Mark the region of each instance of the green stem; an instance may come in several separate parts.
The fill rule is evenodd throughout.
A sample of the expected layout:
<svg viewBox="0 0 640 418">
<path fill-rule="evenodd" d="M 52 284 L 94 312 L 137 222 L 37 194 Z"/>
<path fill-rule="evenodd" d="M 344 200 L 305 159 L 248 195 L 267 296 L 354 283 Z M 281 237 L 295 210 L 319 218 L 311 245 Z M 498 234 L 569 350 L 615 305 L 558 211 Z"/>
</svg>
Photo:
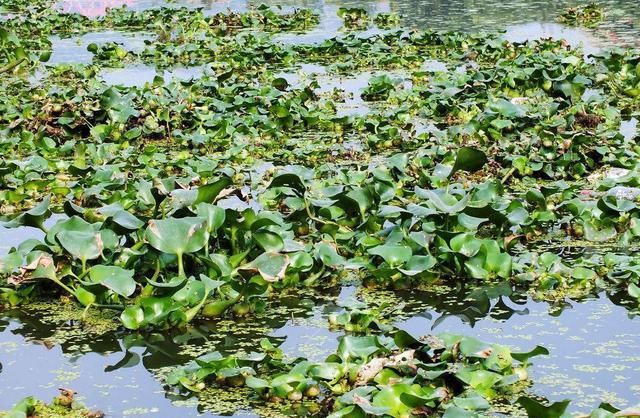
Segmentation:
<svg viewBox="0 0 640 418">
<path fill-rule="evenodd" d="M 66 285 L 59 279 L 55 276 L 50 276 L 49 279 L 53 281 L 53 282 L 57 284 L 68 292 L 72 295 L 75 295 L 75 291 L 68 286 Z"/>
<path fill-rule="evenodd" d="M 180 277 L 185 277 L 184 267 L 183 262 L 183 257 L 182 253 L 178 253 L 180 254 L 177 254 L 178 260 L 178 273 Z"/>
<path fill-rule="evenodd" d="M 303 199 L 305 203 L 305 207 L 308 217 L 315 222 L 317 222 L 323 224 L 328 224 L 332 225 L 341 226 L 337 223 L 332 221 L 327 220 L 323 220 L 314 216 L 311 211 L 308 200 L 307 199 L 304 195 Z M 350 228 L 346 228 L 349 229 L 350 231 Z"/>
<path fill-rule="evenodd" d="M 516 168 L 517 167 L 512 166 L 511 168 L 505 175 L 502 179 L 501 182 L 503 184 L 505 184 L 514 172 L 515 172 Z"/>
<path fill-rule="evenodd" d="M 322 266 L 318 272 L 312 274 L 306 279 L 303 282 L 304 285 L 309 285 L 313 283 L 325 273 L 326 269 L 324 265 L 322 265 Z"/>
<path fill-rule="evenodd" d="M 46 234 L 48 233 L 48 228 L 45 227 L 43 222 L 39 222 L 37 226 L 38 228 Z"/>
<path fill-rule="evenodd" d="M 139 241 L 131 247 L 131 250 L 137 251 L 140 248 L 145 244 L 144 241 Z"/>
<path fill-rule="evenodd" d="M 10 71 L 15 68 L 19 66 L 21 64 L 26 60 L 26 58 L 22 58 L 18 60 L 8 64 L 2 67 L 0 67 L 0 74 Z"/>
<path fill-rule="evenodd" d="M 208 297 L 210 292 L 210 290 L 206 290 L 205 294 L 201 301 L 195 306 L 186 311 L 185 314 L 187 322 L 190 322 L 197 314 L 201 309 Z"/>
<path fill-rule="evenodd" d="M 232 254 L 236 254 L 238 252 L 237 243 L 237 228 L 234 224 L 231 227 L 231 238 L 230 236 L 232 250 Z"/>
<path fill-rule="evenodd" d="M 152 277 L 150 280 L 155 282 L 157 279 L 159 275 L 160 271 L 160 262 L 158 258 L 156 261 L 156 268 Z"/>
<path fill-rule="evenodd" d="M 90 302 L 85 308 L 83 312 L 82 318 L 85 319 L 87 314 L 88 314 L 88 311 L 92 305 Z"/>
<path fill-rule="evenodd" d="M 86 271 L 82 273 L 78 276 L 75 277 L 79 280 L 82 280 L 88 273 L 88 271 Z"/>
</svg>

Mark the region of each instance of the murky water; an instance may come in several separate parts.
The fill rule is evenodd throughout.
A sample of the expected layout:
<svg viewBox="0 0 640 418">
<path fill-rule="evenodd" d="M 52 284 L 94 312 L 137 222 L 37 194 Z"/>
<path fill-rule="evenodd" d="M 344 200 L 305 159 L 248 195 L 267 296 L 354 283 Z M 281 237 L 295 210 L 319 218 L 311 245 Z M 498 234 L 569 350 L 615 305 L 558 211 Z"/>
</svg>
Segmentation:
<svg viewBox="0 0 640 418">
<path fill-rule="evenodd" d="M 337 309 L 336 302 L 355 295 L 353 287 L 322 292 L 305 300 L 293 295 L 270 309 L 273 315 L 239 323 L 230 321 L 197 324 L 183 333 L 132 334 L 112 331 L 100 335 L 81 328 L 72 317 L 61 315 L 43 321 L 43 317 L 52 315 L 46 310 L 0 312 L 0 410 L 8 408 L 27 394 L 47 400 L 55 395 L 59 386 L 68 386 L 80 391 L 87 406 L 103 409 L 110 416 L 190 417 L 215 416 L 220 412 L 251 415 L 247 405 L 240 403 L 230 410 L 208 410 L 195 399 L 180 399 L 162 386 L 162 377 L 167 368 L 183 364 L 195 355 L 211 350 L 232 351 L 254 347 L 262 336 L 284 340 L 282 347 L 290 355 L 320 359 L 335 348 L 340 333 L 327 329 L 327 314 Z M 532 391 L 553 400 L 574 399 L 573 410 L 589 410 L 604 400 L 621 407 L 635 405 L 640 398 L 640 319 L 634 316 L 626 301 L 615 295 L 602 294 L 591 299 L 554 306 L 519 296 L 505 297 L 479 303 L 467 300 L 467 292 L 445 296 L 438 294 L 399 294 L 411 309 L 407 315 L 396 322 L 399 327 L 418 333 L 458 332 L 524 349 L 540 344 L 550 349 L 552 356 L 535 359 L 531 374 L 535 384 Z M 340 5 L 365 7 L 370 13 L 395 11 L 403 15 L 404 24 L 411 27 L 469 31 L 504 29 L 506 38 L 516 41 L 547 36 L 566 38 L 575 45 L 583 44 L 586 54 L 611 43 L 640 45 L 640 8 L 637 1 L 613 0 L 603 1 L 609 12 L 606 23 L 596 30 L 568 28 L 553 22 L 559 11 L 582 1 L 546 1 L 538 0 L 507 2 L 492 0 L 404 0 L 366 1 L 292 0 L 269 2 L 287 7 L 310 7 L 322 13 L 320 26 L 295 41 L 315 41 L 334 36 L 342 25 L 335 13 Z M 244 10 L 261 2 L 242 0 L 219 1 L 209 0 L 62 0 L 59 7 L 92 16 L 104 13 L 106 7 L 128 6 L 139 9 L 164 5 L 202 7 L 212 13 L 229 9 Z M 134 49 L 142 47 L 146 35 L 103 32 L 66 39 L 53 38 L 55 49 L 50 63 L 89 62 L 92 56 L 85 48 L 92 42 L 116 41 Z M 303 66 L 300 71 L 281 74 L 294 84 L 305 77 L 315 77 L 321 81 L 320 94 L 336 88 L 343 89 L 348 96 L 340 110 L 343 114 L 359 114 L 368 110 L 359 94 L 371 75 L 337 79 L 327 76 L 323 66 Z M 100 76 L 110 84 L 142 84 L 158 74 L 154 68 L 142 65 L 104 71 Z M 0 227 L 0 255 L 27 238 L 42 238 L 38 230 L 7 230 Z M 186 79 L 199 76 L 203 67 L 171 69 L 161 72 L 162 76 Z M 637 121 L 633 119 L 624 127 L 626 136 L 636 129 Z M 432 63 L 434 70 L 444 70 L 439 63 Z"/>
</svg>

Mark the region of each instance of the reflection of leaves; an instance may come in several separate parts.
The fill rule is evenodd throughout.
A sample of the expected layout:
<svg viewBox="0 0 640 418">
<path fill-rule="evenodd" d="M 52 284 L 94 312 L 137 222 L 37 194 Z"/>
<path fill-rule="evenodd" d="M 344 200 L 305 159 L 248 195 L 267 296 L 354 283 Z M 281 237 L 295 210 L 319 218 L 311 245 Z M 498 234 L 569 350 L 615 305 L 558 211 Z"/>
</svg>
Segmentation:
<svg viewBox="0 0 640 418">
<path fill-rule="evenodd" d="M 562 418 L 570 402 L 569 400 L 560 401 L 547 406 L 529 397 L 522 396 L 517 401 L 526 411 L 529 418 Z"/>
<path fill-rule="evenodd" d="M 115 364 L 105 367 L 104 372 L 111 372 L 123 368 L 128 368 L 136 366 L 140 363 L 140 356 L 136 353 L 127 350 L 123 358 Z"/>
<path fill-rule="evenodd" d="M 516 310 L 507 305 L 501 296 L 491 310 L 491 317 L 497 320 L 505 321 L 511 318 L 514 314 L 521 315 L 529 315 L 529 309 L 525 308 L 521 310 Z"/>
</svg>

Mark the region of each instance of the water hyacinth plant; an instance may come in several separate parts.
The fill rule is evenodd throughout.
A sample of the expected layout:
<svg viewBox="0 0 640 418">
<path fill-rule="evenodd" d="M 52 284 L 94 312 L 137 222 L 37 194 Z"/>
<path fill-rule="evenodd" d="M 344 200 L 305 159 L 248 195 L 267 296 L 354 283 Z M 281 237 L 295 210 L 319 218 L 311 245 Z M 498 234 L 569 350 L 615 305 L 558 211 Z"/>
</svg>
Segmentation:
<svg viewBox="0 0 640 418">
<path fill-rule="evenodd" d="M 606 293 L 617 294 L 632 315 L 640 302 L 640 275 L 635 253 L 640 237 L 640 181 L 638 135 L 632 124 L 640 115 L 640 52 L 618 46 L 589 55 L 561 40 L 546 39 L 510 42 L 500 33 L 482 34 L 405 29 L 396 13 L 370 15 L 363 8 L 338 8 L 345 29 L 336 36 L 314 42 L 285 40 L 315 29 L 321 16 L 310 10 L 252 7 L 246 11 L 209 14 L 198 8 L 108 9 L 103 16 L 91 18 L 57 9 L 51 0 L 8 0 L 2 6 L 13 13 L 0 27 L 0 212 L 3 230 L 28 231 L 36 235 L 8 248 L 0 260 L 0 304 L 8 309 L 42 301 L 75 304 L 87 316 L 94 311 L 112 311 L 121 333 L 188 332 L 197 324 L 258 318 L 292 292 L 323 295 L 346 283 L 361 288 L 416 293 L 442 287 L 475 289 L 469 297 L 476 313 L 491 309 L 491 300 L 521 293 L 553 303 Z M 342 304 L 321 322 L 341 335 L 336 350 L 322 361 L 288 357 L 272 340 L 262 340 L 260 353 L 213 351 L 169 372 L 163 381 L 177 397 L 221 389 L 251 390 L 254 401 L 307 407 L 295 413 L 330 417 L 413 416 L 475 417 L 493 413 L 506 404 L 536 418 L 567 416 L 568 402 L 547 402 L 529 392 L 528 359 L 549 352 L 539 345 L 526 353 L 458 334 L 411 335 L 395 326 L 405 304 Z M 87 63 L 48 64 L 54 48 L 51 40 L 107 30 L 144 34 L 141 46 L 112 40 L 86 44 Z M 566 11 L 558 20 L 569 25 L 594 25 L 605 17 L 601 8 L 591 5 Z M 154 75 L 141 83 L 109 83 L 109 75 L 150 67 Z M 30 399 L 6 416 L 31 416 L 40 406 Z M 591 417 L 634 416 L 604 404 Z M 198 66 L 194 78 L 170 77 L 171 72 Z"/>
</svg>

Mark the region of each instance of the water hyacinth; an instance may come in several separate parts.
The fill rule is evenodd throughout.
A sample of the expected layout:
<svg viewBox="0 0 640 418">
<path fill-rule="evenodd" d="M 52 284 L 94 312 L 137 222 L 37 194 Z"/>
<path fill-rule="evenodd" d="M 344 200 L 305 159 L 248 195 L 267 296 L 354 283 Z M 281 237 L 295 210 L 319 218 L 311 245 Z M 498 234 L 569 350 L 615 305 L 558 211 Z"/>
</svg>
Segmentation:
<svg viewBox="0 0 640 418">
<path fill-rule="evenodd" d="M 0 29 L 0 213 L 3 229 L 38 233 L 7 249 L 0 260 L 0 305 L 10 309 L 40 302 L 69 303 L 83 310 L 83 317 L 105 311 L 125 335 L 190 332 L 201 323 L 254 320 L 293 294 L 326 295 L 343 285 L 404 295 L 443 288 L 472 289 L 466 301 L 475 315 L 487 315 L 494 301 L 520 293 L 555 304 L 601 294 L 615 295 L 630 315 L 639 310 L 640 282 L 635 252 L 640 239 L 639 172 L 636 121 L 640 114 L 640 52 L 626 47 L 607 48 L 588 56 L 562 40 L 546 39 L 510 42 L 501 34 L 406 29 L 397 13 L 369 14 L 365 9 L 342 7 L 336 11 L 344 26 L 337 35 L 315 42 L 304 41 L 318 30 L 321 16 L 312 10 L 252 7 L 242 12 L 206 13 L 198 8 L 108 9 L 98 16 L 87 16 L 57 8 L 52 0 L 8 0 L 1 6 L 12 12 Z M 322 326 L 341 335 L 336 350 L 322 361 L 287 357 L 273 340 L 262 340 L 260 353 L 212 351 L 172 370 L 163 380 L 175 396 L 234 388 L 252 393 L 252 402 L 296 406 L 295 414 L 338 417 L 483 416 L 506 404 L 532 417 L 559 417 L 568 415 L 569 401 L 548 402 L 529 393 L 528 359 L 549 352 L 540 345 L 525 353 L 457 334 L 411 335 L 395 326 L 408 308 L 404 303 L 366 303 L 359 301 L 331 310 Z M 52 39 L 108 30 L 132 35 L 143 31 L 147 40 L 136 46 L 114 40 L 86 43 L 87 63 L 48 63 L 55 55 Z M 598 5 L 569 9 L 557 19 L 567 25 L 595 26 L 607 16 Z M 151 79 L 108 84 L 107 73 L 151 67 Z M 633 416 L 638 413 L 602 404 L 591 417 Z M 30 399 L 5 416 L 30 416 L 45 405 Z M 191 78 L 168 77 L 172 71 L 198 66 Z M 286 36 L 301 37 L 297 42 L 285 42 Z"/>
</svg>

